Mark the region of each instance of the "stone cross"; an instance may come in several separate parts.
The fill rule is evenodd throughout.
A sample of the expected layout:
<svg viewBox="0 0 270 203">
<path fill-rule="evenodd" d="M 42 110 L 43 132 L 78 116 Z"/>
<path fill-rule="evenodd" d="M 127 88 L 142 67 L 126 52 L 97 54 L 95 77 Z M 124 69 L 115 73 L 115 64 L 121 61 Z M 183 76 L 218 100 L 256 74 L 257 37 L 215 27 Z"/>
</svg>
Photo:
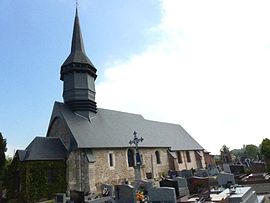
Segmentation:
<svg viewBox="0 0 270 203">
<path fill-rule="evenodd" d="M 141 164 L 142 164 L 140 155 L 139 151 L 139 147 L 138 144 L 144 140 L 141 136 L 141 138 L 138 138 L 137 133 L 136 131 L 133 132 L 134 138 L 134 139 L 129 141 L 129 143 L 130 145 L 135 144 L 136 158 L 136 163 L 134 167 L 135 171 L 135 182 L 139 180 L 141 180 L 141 170 L 140 172 Z"/>
</svg>

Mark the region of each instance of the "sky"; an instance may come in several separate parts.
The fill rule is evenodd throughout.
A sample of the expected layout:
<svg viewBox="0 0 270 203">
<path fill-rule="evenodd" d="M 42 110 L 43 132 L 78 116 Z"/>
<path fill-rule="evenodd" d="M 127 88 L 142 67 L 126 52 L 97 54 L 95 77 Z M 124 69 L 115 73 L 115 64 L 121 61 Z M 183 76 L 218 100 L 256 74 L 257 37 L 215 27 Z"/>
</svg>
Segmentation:
<svg viewBox="0 0 270 203">
<path fill-rule="evenodd" d="M 98 107 L 139 114 L 147 119 L 179 124 L 208 151 L 217 155 L 224 144 L 231 149 L 241 148 L 245 144 L 259 145 L 265 137 L 270 139 L 270 1 L 243 1 L 191 0 L 187 1 L 177 0 L 79 0 L 79 13 L 85 48 L 88 56 L 98 70 L 98 77 L 96 81 L 96 99 Z M 0 70 L 0 131 L 7 140 L 8 153 L 11 157 L 16 149 L 24 149 L 37 136 L 46 136 L 54 101 L 62 101 L 62 81 L 60 81 L 60 67 L 70 52 L 71 40 L 75 10 L 75 0 L 48 0 L 44 1 L 22 0 L 0 1 L 0 61 L 1 65 Z"/>
</svg>

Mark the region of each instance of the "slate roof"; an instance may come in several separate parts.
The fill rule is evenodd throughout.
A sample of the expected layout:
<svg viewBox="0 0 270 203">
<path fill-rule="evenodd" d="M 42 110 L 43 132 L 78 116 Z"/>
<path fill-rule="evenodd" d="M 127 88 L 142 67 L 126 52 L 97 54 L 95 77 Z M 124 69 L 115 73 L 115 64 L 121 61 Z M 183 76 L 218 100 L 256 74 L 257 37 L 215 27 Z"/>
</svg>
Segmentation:
<svg viewBox="0 0 270 203">
<path fill-rule="evenodd" d="M 84 46 L 83 39 L 80 26 L 78 12 L 76 7 L 76 12 L 74 22 L 73 32 L 72 41 L 71 52 L 67 59 L 65 61 L 62 66 L 65 66 L 72 63 L 78 63 L 87 64 L 94 68 L 94 66 L 90 60 L 87 56 L 85 52 Z"/>
<path fill-rule="evenodd" d="M 89 120 L 73 112 L 64 104 L 59 102 L 55 102 L 53 112 L 50 123 L 51 124 L 56 117 L 58 117 L 64 120 L 75 139 L 78 148 L 123 148 L 130 147 L 129 140 L 133 139 L 133 132 L 136 131 L 139 137 L 143 136 L 144 140 L 140 145 L 142 147 L 147 147 L 151 148 L 156 147 L 167 147 L 172 149 L 170 150 L 203 150 L 203 147 L 195 140 L 179 125 L 154 121 L 144 119 L 141 115 L 122 112 L 98 108 L 98 112 Z"/>
<path fill-rule="evenodd" d="M 35 138 L 28 146 L 25 150 L 17 150 L 16 154 L 17 152 L 20 161 L 26 161 L 45 160 L 63 160 L 65 159 L 67 155 L 67 151 L 65 147 L 60 138 L 42 137 L 35 137 Z"/>
</svg>

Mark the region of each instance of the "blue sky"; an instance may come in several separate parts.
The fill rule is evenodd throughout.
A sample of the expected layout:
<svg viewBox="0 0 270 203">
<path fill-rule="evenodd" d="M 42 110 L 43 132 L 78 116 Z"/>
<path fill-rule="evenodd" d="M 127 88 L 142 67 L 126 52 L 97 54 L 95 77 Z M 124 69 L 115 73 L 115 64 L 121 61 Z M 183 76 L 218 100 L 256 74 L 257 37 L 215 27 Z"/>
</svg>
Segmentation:
<svg viewBox="0 0 270 203">
<path fill-rule="evenodd" d="M 270 82 L 269 78 L 270 72 L 270 3 L 266 1 L 235 1 L 229 0 L 225 2 L 212 0 L 203 1 L 157 0 L 116 0 L 112 1 L 102 0 L 79 0 L 79 13 L 84 42 L 87 54 L 98 70 L 98 78 L 96 84 L 96 98 L 98 107 L 141 114 L 148 119 L 180 124 L 207 150 L 216 154 L 224 143 L 231 148 L 240 148 L 244 144 L 260 144 L 263 138 L 270 137 Z M 69 54 L 75 9 L 75 2 L 70 0 L 22 1 L 0 1 L 0 24 L 2 28 L 0 34 L 0 52 L 1 56 L 0 87 L 0 130 L 7 139 L 10 155 L 16 149 L 26 147 L 35 136 L 45 136 L 54 101 L 62 101 L 62 83 L 59 78 L 60 66 Z"/>
<path fill-rule="evenodd" d="M 7 143 L 15 147 L 25 148 L 34 137 L 38 135 L 45 135 L 53 105 L 55 100 L 62 101 L 62 82 L 59 78 L 60 67 L 64 60 L 69 55 L 75 10 L 75 1 L 54 0 L 40 1 L 24 1 L 17 0 L 13 1 L 1 1 L 0 12 L 0 23 L 2 27 L 0 35 L 0 42 L 1 46 L 0 50 L 2 67 L 0 74 L 1 87 L 0 90 L 1 99 L 0 108 L 0 130 L 7 139 Z M 110 58 L 127 58 L 129 54 L 139 52 L 148 43 L 153 40 L 150 35 L 145 34 L 145 30 L 159 23 L 160 17 L 160 5 L 152 1 L 127 1 L 117 0 L 110 3 L 104 0 L 93 0 L 91 1 L 79 1 L 79 11 L 80 19 L 85 45 L 88 55 L 97 68 L 99 77 L 98 76 L 97 83 L 102 80 L 102 76 L 104 69 L 104 63 L 109 63 Z"/>
</svg>

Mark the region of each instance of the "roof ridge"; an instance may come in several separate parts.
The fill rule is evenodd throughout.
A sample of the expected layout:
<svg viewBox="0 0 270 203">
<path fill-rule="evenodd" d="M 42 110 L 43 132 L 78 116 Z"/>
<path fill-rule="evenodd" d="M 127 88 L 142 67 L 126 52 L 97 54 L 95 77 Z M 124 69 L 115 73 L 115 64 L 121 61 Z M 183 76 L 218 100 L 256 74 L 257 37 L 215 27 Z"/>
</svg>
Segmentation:
<svg viewBox="0 0 270 203">
<path fill-rule="evenodd" d="M 132 113 L 118 110 L 110 109 L 100 108 L 96 108 L 99 110 L 111 111 L 114 112 L 126 114 L 135 115 L 142 117 L 144 120 L 144 117 L 140 114 L 136 113 Z"/>
</svg>

